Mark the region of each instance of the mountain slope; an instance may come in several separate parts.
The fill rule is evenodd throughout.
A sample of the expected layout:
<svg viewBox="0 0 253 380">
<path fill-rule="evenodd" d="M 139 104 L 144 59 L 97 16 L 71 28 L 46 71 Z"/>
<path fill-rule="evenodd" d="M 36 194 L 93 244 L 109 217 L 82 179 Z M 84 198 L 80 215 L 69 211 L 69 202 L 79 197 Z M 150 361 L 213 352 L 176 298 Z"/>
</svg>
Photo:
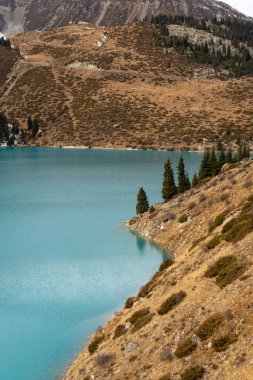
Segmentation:
<svg viewBox="0 0 253 380">
<path fill-rule="evenodd" d="M 253 376 L 252 356 L 253 352 L 252 338 L 253 330 L 252 307 L 252 292 L 253 218 L 252 214 L 253 198 L 252 193 L 253 161 L 249 160 L 224 169 L 220 175 L 198 189 L 193 189 L 167 203 L 156 205 L 153 213 L 147 213 L 130 221 L 130 229 L 161 244 L 176 255 L 173 265 L 163 266 L 141 290 L 137 296 L 128 300 L 124 309 L 115 314 L 109 322 L 93 334 L 88 345 L 73 363 L 63 380 L 84 380 L 101 379 L 119 380 L 123 379 L 172 380 L 251 380 Z M 208 242 L 215 236 L 219 236 L 223 230 L 230 231 L 234 232 L 227 236 L 215 247 L 209 248 Z M 239 229 L 235 227 L 237 217 L 246 227 L 246 219 L 250 228 L 239 235 Z M 186 214 L 188 220 L 180 223 L 179 217 Z"/>
<path fill-rule="evenodd" d="M 197 149 L 205 144 L 216 144 L 219 138 L 226 144 L 233 144 L 239 136 L 247 141 L 253 136 L 252 125 L 253 104 L 251 100 L 253 93 L 253 77 L 223 80 L 216 77 L 216 72 L 210 65 L 191 62 L 183 55 L 172 49 L 166 54 L 163 48 L 158 45 L 155 37 L 156 29 L 154 25 L 144 24 L 109 28 L 104 30 L 82 26 L 70 26 L 53 31 L 39 32 L 29 32 L 12 38 L 12 42 L 20 49 L 27 59 L 22 59 L 18 76 L 14 67 L 7 80 L 3 78 L 1 104 L 1 110 L 5 110 L 10 117 L 18 119 L 24 127 L 29 115 L 40 119 L 43 130 L 43 137 L 35 141 L 31 140 L 30 144 L 53 145 L 67 145 L 122 148 L 121 147 L 161 149 Z"/>
<path fill-rule="evenodd" d="M 146 0 L 142 1 L 128 0 L 107 0 L 103 1 L 93 0 L 57 0 L 53 1 L 43 0 L 0 0 L 0 31 L 6 29 L 8 33 L 14 34 L 23 30 L 51 29 L 71 23 L 88 22 L 97 25 L 110 26 L 131 23 L 152 15 L 167 14 L 182 14 L 201 18 L 205 17 L 209 18 L 218 17 L 236 17 L 245 18 L 245 16 L 228 5 L 222 2 L 213 0 Z"/>
</svg>

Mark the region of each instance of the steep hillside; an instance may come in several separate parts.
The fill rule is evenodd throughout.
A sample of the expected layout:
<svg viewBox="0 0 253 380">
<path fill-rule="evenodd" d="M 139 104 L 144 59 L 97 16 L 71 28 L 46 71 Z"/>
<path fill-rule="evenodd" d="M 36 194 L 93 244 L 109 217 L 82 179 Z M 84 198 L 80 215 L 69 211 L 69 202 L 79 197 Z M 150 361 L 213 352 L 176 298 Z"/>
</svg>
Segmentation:
<svg viewBox="0 0 253 380">
<path fill-rule="evenodd" d="M 253 136 L 252 125 L 253 104 L 251 100 L 253 93 L 253 77 L 229 78 L 226 70 L 213 68 L 210 64 L 193 62 L 174 48 L 163 48 L 157 41 L 157 26 L 149 24 L 140 24 L 104 29 L 84 26 L 72 26 L 44 32 L 29 32 L 12 38 L 12 42 L 19 48 L 25 57 L 10 72 L 7 80 L 1 77 L 2 83 L 1 111 L 5 110 L 9 117 L 18 119 L 25 126 L 28 115 L 40 119 L 43 132 L 43 137 L 35 141 L 31 140 L 30 144 L 53 145 L 66 145 L 121 148 L 125 147 L 151 149 L 200 149 L 205 144 L 213 145 L 220 139 L 227 145 L 233 145 L 239 136 L 247 141 Z M 174 29 L 180 30 L 181 26 L 175 24 Z"/>
<path fill-rule="evenodd" d="M 123 379 L 172 380 L 219 380 L 251 380 L 253 376 L 253 353 L 252 338 L 253 330 L 252 307 L 252 281 L 253 269 L 252 265 L 253 245 L 253 195 L 252 191 L 253 161 L 249 160 L 236 165 L 224 167 L 221 174 L 199 188 L 191 190 L 166 203 L 155 206 L 155 211 L 129 221 L 130 229 L 157 242 L 176 255 L 173 264 L 166 262 L 147 284 L 142 288 L 137 296 L 127 300 L 125 308 L 114 315 L 112 319 L 92 336 L 88 345 L 75 361 L 65 376 L 63 380 L 81 380 L 102 379 L 119 380 Z"/>
<path fill-rule="evenodd" d="M 179 1 L 169 0 L 146 0 L 141 2 L 137 2 L 133 0 L 119 0 L 109 1 L 87 0 L 83 1 L 79 0 L 57 0 L 53 1 L 43 0 L 0 0 L 0 31 L 4 29 L 9 33 L 16 33 L 25 30 L 45 30 L 67 25 L 70 23 L 87 22 L 97 25 L 109 26 L 120 25 L 140 20 L 147 16 L 163 14 L 182 14 L 191 15 L 195 17 L 205 17 L 209 18 L 218 17 L 236 17 L 245 18 L 245 16 L 223 2 L 212 0 L 183 0 Z"/>
</svg>

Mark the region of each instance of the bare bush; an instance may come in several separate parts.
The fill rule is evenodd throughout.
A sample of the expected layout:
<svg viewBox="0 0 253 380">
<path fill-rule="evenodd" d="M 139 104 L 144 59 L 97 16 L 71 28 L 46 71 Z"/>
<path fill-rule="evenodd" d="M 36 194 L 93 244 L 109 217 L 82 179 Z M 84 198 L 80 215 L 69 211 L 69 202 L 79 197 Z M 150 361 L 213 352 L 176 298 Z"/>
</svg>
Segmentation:
<svg viewBox="0 0 253 380">
<path fill-rule="evenodd" d="M 200 194 L 199 199 L 200 202 L 202 202 L 206 200 L 206 198 L 205 194 L 201 193 L 203 194 Z"/>
<path fill-rule="evenodd" d="M 225 194 L 221 194 L 220 199 L 220 201 L 224 201 L 223 202 L 227 200 L 229 198 L 229 194 L 227 193 L 223 193 Z"/>
<path fill-rule="evenodd" d="M 95 365 L 101 367 L 105 367 L 112 363 L 115 358 L 115 354 L 99 354 L 95 359 Z"/>
<path fill-rule="evenodd" d="M 252 187 L 253 184 L 251 180 L 248 180 L 244 182 L 243 187 L 247 189 L 251 187 Z"/>
<path fill-rule="evenodd" d="M 163 361 L 169 361 L 173 360 L 173 354 L 170 348 L 169 347 L 165 347 L 161 352 L 160 356 L 160 360 Z"/>
<path fill-rule="evenodd" d="M 190 202 L 188 205 L 188 210 L 191 210 L 195 208 L 196 204 L 195 202 Z"/>
</svg>

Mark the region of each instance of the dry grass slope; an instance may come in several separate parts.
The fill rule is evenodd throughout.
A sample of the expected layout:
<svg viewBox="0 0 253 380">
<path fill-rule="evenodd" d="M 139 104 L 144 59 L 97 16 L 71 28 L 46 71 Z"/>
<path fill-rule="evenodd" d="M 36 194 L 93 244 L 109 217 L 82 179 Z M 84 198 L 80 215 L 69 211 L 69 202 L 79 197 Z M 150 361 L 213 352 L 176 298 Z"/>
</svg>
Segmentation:
<svg viewBox="0 0 253 380">
<path fill-rule="evenodd" d="M 91 342 L 97 341 L 102 333 L 105 338 L 98 346 L 96 355 L 113 355 L 113 361 L 102 367 L 96 364 L 96 360 L 86 348 L 74 362 L 65 376 L 64 380 L 102 379 L 121 380 L 145 379 L 150 380 L 164 379 L 179 380 L 205 379 L 210 380 L 251 380 L 253 376 L 253 347 L 252 343 L 253 329 L 252 277 L 253 231 L 249 230 L 238 240 L 232 241 L 223 240 L 211 250 L 207 249 L 207 243 L 215 234 L 219 235 L 230 221 L 253 213 L 252 202 L 253 188 L 245 185 L 253 176 L 253 160 L 247 160 L 236 166 L 226 166 L 220 175 L 196 189 L 190 191 L 166 203 L 155 205 L 155 214 L 146 213 L 142 216 L 133 219 L 129 224 L 132 230 L 154 240 L 175 254 L 175 262 L 163 266 L 148 283 L 140 297 L 130 298 L 126 303 L 127 308 L 115 314 L 99 333 L 92 337 Z M 186 213 L 188 217 L 187 223 L 179 223 L 178 216 Z M 171 219 L 166 216 L 171 212 L 177 217 Z M 228 195 L 224 201 L 222 195 L 225 190 Z M 193 201 L 198 207 L 188 208 Z M 198 202 L 199 197 L 206 200 Z"/>
<path fill-rule="evenodd" d="M 51 31 L 38 32 L 30 32 L 13 37 L 13 41 L 27 57 L 27 64 L 30 69 L 23 74 L 7 96 L 1 99 L 1 107 L 24 123 L 28 114 L 39 117 L 43 122 L 44 137 L 38 141 L 42 145 L 72 145 L 161 149 L 197 149 L 203 146 L 203 141 L 212 144 L 220 137 L 228 144 L 235 141 L 239 134 L 247 139 L 253 135 L 252 126 L 253 105 L 251 99 L 253 95 L 253 78 L 244 78 L 225 81 L 208 77 L 209 67 L 190 63 L 182 56 L 173 51 L 166 55 L 156 43 L 154 37 L 154 25 L 131 25 L 106 29 L 94 29 L 80 25 L 66 27 Z M 3 87 L 7 76 L 1 76 Z"/>
</svg>

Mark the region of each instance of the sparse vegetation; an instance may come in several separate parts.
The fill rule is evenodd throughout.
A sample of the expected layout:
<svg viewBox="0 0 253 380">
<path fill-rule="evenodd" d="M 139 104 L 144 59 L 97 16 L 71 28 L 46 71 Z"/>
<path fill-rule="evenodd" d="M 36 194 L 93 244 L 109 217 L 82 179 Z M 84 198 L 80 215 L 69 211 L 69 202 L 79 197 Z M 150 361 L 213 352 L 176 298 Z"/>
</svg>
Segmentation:
<svg viewBox="0 0 253 380">
<path fill-rule="evenodd" d="M 127 332 L 127 330 L 125 326 L 125 325 L 120 324 L 120 325 L 117 326 L 115 330 L 113 339 L 117 339 L 119 337 L 123 335 Z"/>
<path fill-rule="evenodd" d="M 115 354 L 99 354 L 95 359 L 95 365 L 101 367 L 105 367 L 109 366 L 113 362 L 115 358 Z"/>
<path fill-rule="evenodd" d="M 180 343 L 179 344 L 175 352 L 175 356 L 178 358 L 182 358 L 189 355 L 194 351 L 196 350 L 197 346 L 196 342 L 195 342 L 190 338 L 188 338 L 186 339 Z"/>
<path fill-rule="evenodd" d="M 180 216 L 178 220 L 179 223 L 183 223 L 187 222 L 188 218 L 189 217 L 185 214 L 184 214 Z"/>
<path fill-rule="evenodd" d="M 219 214 L 211 224 L 209 228 L 209 232 L 211 232 L 219 226 L 222 225 L 228 215 L 229 215 L 230 211 L 231 210 L 227 210 Z"/>
<path fill-rule="evenodd" d="M 132 308 L 133 304 L 138 300 L 138 297 L 130 297 L 126 300 L 125 304 L 125 308 L 128 309 Z"/>
<path fill-rule="evenodd" d="M 235 334 L 231 333 L 222 336 L 213 341 L 213 347 L 216 352 L 221 352 L 227 350 L 229 346 L 233 343 L 237 341 L 238 337 Z"/>
<path fill-rule="evenodd" d="M 196 335 L 203 341 L 211 337 L 216 331 L 224 320 L 224 318 L 222 314 L 221 314 L 218 313 L 214 315 L 206 319 L 199 327 L 196 332 Z"/>
<path fill-rule="evenodd" d="M 186 293 L 183 291 L 179 291 L 181 292 L 176 293 L 171 296 L 161 304 L 160 308 L 158 310 L 158 314 L 161 315 L 167 314 L 169 312 L 175 307 L 181 303 L 184 299 L 186 297 Z"/>
<path fill-rule="evenodd" d="M 134 312 L 130 318 L 130 323 L 134 325 L 137 321 L 139 319 L 149 314 L 150 313 L 150 309 L 148 308 L 143 308 L 145 309 L 141 309 L 135 312 Z"/>
<path fill-rule="evenodd" d="M 164 375 L 158 378 L 160 379 L 157 380 L 171 380 L 171 378 L 170 374 L 165 374 L 167 375 Z"/>
<path fill-rule="evenodd" d="M 205 277 L 210 278 L 215 278 L 216 282 L 217 285 L 221 288 L 223 288 L 242 276 L 246 269 L 246 265 L 243 263 L 238 263 L 237 257 L 230 255 L 221 258 L 216 261 L 205 273 Z"/>
<path fill-rule="evenodd" d="M 99 346 L 105 339 L 105 335 L 104 334 L 100 334 L 102 335 L 97 336 L 92 340 L 88 346 L 89 353 L 92 354 L 97 351 L 97 350 Z"/>
<path fill-rule="evenodd" d="M 169 267 L 173 265 L 173 261 L 168 259 L 168 260 L 163 261 L 160 266 L 159 268 L 159 272 L 161 272 Z"/>
<path fill-rule="evenodd" d="M 181 375 L 181 380 L 198 380 L 202 379 L 205 373 L 205 369 L 203 367 L 199 366 L 194 366 L 196 367 L 190 367 L 185 370 Z"/>
<path fill-rule="evenodd" d="M 130 318 L 130 320 L 129 320 L 133 327 L 132 328 L 132 332 L 135 332 L 142 328 L 146 325 L 152 320 L 153 314 L 150 313 L 150 309 L 149 308 L 145 308 L 135 312 Z"/>
<path fill-rule="evenodd" d="M 210 250 L 215 248 L 220 242 L 221 240 L 219 236 L 214 236 L 207 244 L 207 248 Z"/>
</svg>

